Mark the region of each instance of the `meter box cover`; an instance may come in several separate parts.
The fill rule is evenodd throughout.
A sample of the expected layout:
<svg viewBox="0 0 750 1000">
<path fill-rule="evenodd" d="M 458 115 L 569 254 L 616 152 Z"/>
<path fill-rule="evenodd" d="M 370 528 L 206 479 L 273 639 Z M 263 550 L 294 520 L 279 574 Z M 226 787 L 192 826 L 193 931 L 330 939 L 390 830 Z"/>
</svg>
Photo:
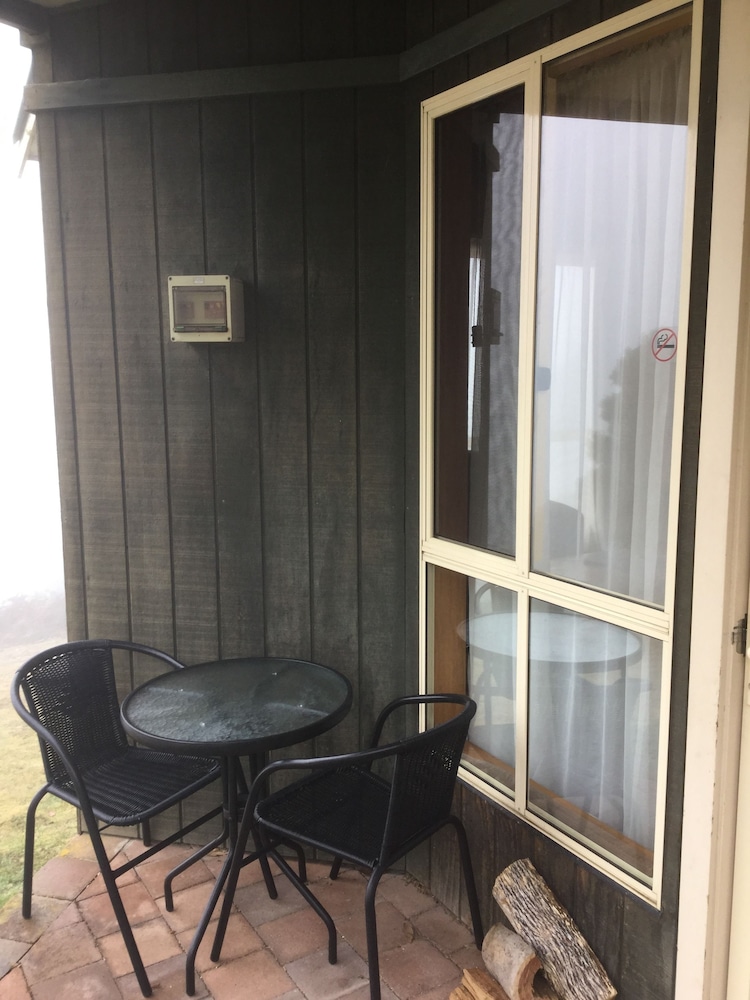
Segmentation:
<svg viewBox="0 0 750 1000">
<path fill-rule="evenodd" d="M 170 275 L 168 279 L 168 289 L 170 328 L 170 339 L 174 342 L 235 342 L 245 340 L 243 293 L 243 286 L 240 280 L 224 275 Z"/>
</svg>

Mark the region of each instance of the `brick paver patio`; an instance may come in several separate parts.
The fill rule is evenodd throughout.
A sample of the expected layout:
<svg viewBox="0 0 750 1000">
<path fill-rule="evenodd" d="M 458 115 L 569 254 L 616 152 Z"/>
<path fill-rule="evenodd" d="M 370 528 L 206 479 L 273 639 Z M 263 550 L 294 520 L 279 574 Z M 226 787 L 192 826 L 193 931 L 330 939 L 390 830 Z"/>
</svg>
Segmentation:
<svg viewBox="0 0 750 1000">
<path fill-rule="evenodd" d="M 219 963 L 210 961 L 211 926 L 197 955 L 196 1000 L 333 1000 L 340 997 L 369 1000 L 363 904 L 366 878 L 357 871 L 343 871 L 336 881 L 329 880 L 327 865 L 308 865 L 310 884 L 335 920 L 339 936 L 337 965 L 327 962 L 327 937 L 321 920 L 282 875 L 277 875 L 278 900 L 270 900 L 256 863 L 244 868 Z M 32 918 L 24 921 L 20 912 L 20 896 L 0 913 L 0 1000 L 137 1000 L 141 995 L 86 836 L 81 836 L 61 855 L 46 864 L 35 876 Z M 446 1000 L 460 981 L 463 968 L 483 965 L 469 929 L 411 879 L 392 873 L 380 882 L 377 907 L 383 1000 Z M 222 860 L 220 853 L 196 864 L 175 881 L 175 911 L 165 911 L 162 878 L 190 849 L 173 846 L 117 881 L 153 988 L 153 1000 L 180 1000 L 185 997 L 184 956 Z M 133 841 L 112 837 L 111 853 L 132 851 Z"/>
</svg>

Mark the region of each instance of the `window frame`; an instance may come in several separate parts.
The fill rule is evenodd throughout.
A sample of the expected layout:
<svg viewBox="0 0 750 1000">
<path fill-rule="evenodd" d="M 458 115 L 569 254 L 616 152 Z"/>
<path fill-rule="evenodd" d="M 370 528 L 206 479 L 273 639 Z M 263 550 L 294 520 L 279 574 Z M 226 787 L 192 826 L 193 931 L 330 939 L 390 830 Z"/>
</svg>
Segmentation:
<svg viewBox="0 0 750 1000">
<path fill-rule="evenodd" d="M 420 537 L 419 654 L 421 691 L 429 690 L 433 679 L 430 628 L 430 566 L 440 567 L 512 590 L 518 595 L 518 664 L 527 661 L 530 601 L 534 598 L 638 632 L 663 643 L 653 874 L 649 881 L 624 869 L 528 810 L 526 801 L 527 769 L 528 670 L 517 669 L 516 792 L 513 800 L 464 766 L 459 771 L 461 780 L 657 908 L 661 901 L 663 867 L 675 590 L 678 512 L 693 219 L 702 1 L 654 0 L 648 3 L 428 99 L 421 104 L 420 385 Z M 676 362 L 664 607 L 657 607 L 531 571 L 531 520 L 533 391 L 542 87 L 544 64 L 628 29 L 680 10 L 692 11 L 691 62 L 681 264 L 678 339 Z M 434 535 L 435 308 L 435 123 L 441 116 L 521 84 L 525 91 L 524 165 L 520 286 L 521 304 L 518 371 L 516 555 L 508 557 Z"/>
</svg>

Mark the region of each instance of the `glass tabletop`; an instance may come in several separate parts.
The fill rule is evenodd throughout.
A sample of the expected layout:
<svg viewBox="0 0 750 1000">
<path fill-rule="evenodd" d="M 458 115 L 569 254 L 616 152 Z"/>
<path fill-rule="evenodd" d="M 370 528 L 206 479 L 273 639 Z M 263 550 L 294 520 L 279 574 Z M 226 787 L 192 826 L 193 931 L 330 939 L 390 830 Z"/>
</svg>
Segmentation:
<svg viewBox="0 0 750 1000">
<path fill-rule="evenodd" d="M 349 680 L 332 668 L 309 661 L 282 658 L 242 657 L 197 664 L 157 677 L 140 686 L 123 700 L 121 711 L 124 728 L 136 741 L 155 748 L 206 754 L 252 754 L 292 745 L 325 732 L 344 718 L 352 703 L 352 689 Z"/>
</svg>

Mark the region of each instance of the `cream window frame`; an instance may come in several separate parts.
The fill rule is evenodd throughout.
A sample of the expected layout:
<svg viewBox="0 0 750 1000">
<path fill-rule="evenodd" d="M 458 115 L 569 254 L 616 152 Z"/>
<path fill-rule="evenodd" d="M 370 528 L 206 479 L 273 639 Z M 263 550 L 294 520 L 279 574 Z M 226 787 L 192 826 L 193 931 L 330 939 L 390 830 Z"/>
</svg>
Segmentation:
<svg viewBox="0 0 750 1000">
<path fill-rule="evenodd" d="M 516 755 L 516 798 L 509 798 L 463 766 L 460 778 L 653 906 L 660 906 L 664 853 L 664 839 L 679 488 L 693 218 L 702 2 L 653 1 L 422 102 L 421 124 L 421 200 L 420 309 L 421 361 L 420 384 L 420 681 L 422 690 L 429 690 L 432 657 L 429 633 L 429 566 L 437 566 L 513 590 L 519 597 L 519 663 L 527 645 L 529 599 L 538 598 L 662 641 L 663 650 L 653 876 L 648 880 L 601 855 L 528 810 L 525 797 L 528 696 L 523 669 L 517 676 Z M 665 14 L 692 7 L 692 40 L 678 342 L 682 345 L 676 356 L 675 405 L 672 444 L 667 545 L 667 576 L 663 609 L 534 573 L 530 566 L 531 459 L 534 344 L 542 74 L 545 63 Z M 435 536 L 434 529 L 434 269 L 434 124 L 442 115 L 518 85 L 525 86 L 524 176 L 522 202 L 521 295 L 518 402 L 518 465 L 516 554 L 513 559 Z"/>
</svg>

